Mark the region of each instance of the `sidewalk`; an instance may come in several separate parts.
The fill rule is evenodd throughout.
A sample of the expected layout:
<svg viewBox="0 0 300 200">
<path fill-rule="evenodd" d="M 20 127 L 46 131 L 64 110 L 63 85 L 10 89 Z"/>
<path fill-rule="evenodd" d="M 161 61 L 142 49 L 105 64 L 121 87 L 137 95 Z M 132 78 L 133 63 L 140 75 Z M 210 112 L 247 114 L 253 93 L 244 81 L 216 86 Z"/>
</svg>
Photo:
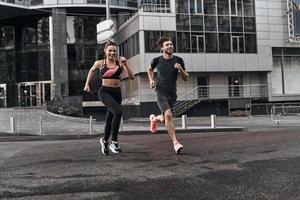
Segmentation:
<svg viewBox="0 0 300 200">
<path fill-rule="evenodd" d="M 52 114 L 42 109 L 28 108 L 0 108 L 0 134 L 6 136 L 14 133 L 10 133 L 10 117 L 14 117 L 16 129 L 16 134 L 21 135 L 36 135 L 80 137 L 81 136 L 94 136 L 103 134 L 104 130 L 105 121 L 97 122 L 93 119 L 92 124 L 92 128 L 90 132 L 90 119 L 69 117 Z M 223 116 L 221 117 L 217 116 L 216 121 L 216 128 L 210 128 L 210 116 L 204 117 L 187 117 L 187 129 L 182 129 L 181 118 L 174 118 L 174 125 L 175 123 L 177 133 L 202 132 L 244 131 L 250 129 L 255 129 L 274 128 L 282 126 L 300 127 L 299 121 L 281 123 L 279 126 L 271 120 L 269 116 L 260 116 L 251 118 L 247 117 L 233 117 Z M 150 133 L 149 128 L 149 118 L 131 118 L 124 121 L 120 128 L 120 134 L 141 134 Z M 167 132 L 163 124 L 159 124 L 158 134 Z"/>
</svg>

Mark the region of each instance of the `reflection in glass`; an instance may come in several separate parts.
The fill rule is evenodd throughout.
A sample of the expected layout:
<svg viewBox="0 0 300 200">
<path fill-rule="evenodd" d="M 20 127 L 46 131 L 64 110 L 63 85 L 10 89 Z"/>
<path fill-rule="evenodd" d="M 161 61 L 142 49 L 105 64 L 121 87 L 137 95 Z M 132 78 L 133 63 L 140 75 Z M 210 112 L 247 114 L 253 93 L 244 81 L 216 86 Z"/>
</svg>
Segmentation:
<svg viewBox="0 0 300 200">
<path fill-rule="evenodd" d="M 232 32 L 243 32 L 243 18 L 241 17 L 231 17 L 231 26 Z"/>
<path fill-rule="evenodd" d="M 218 15 L 229 15 L 229 1 L 227 0 L 217 0 L 217 3 Z"/>
<path fill-rule="evenodd" d="M 222 53 L 230 53 L 231 51 L 230 33 L 219 33 L 219 52 Z"/>
<path fill-rule="evenodd" d="M 203 16 L 195 15 L 191 15 L 191 31 L 203 31 Z"/>
<path fill-rule="evenodd" d="M 217 53 L 218 51 L 218 46 L 217 33 L 205 33 L 205 40 L 206 52 L 209 53 Z"/>
<path fill-rule="evenodd" d="M 189 52 L 191 51 L 190 46 L 190 33 L 188 32 L 177 32 L 177 40 L 180 41 L 177 45 L 178 52 Z"/>
<path fill-rule="evenodd" d="M 189 15 L 179 14 L 177 14 L 176 17 L 176 27 L 178 31 L 190 30 L 189 29 Z"/>
<path fill-rule="evenodd" d="M 188 11 L 188 1 L 186 0 L 176 0 L 176 13 L 186 13 L 187 15 Z"/>
<path fill-rule="evenodd" d="M 160 49 L 159 48 L 156 44 L 156 43 L 160 37 L 160 32 L 158 31 L 145 31 L 145 51 L 148 52 L 159 52 Z"/>
<path fill-rule="evenodd" d="M 244 31 L 247 32 L 254 32 L 255 34 L 256 30 L 255 17 L 244 17 Z"/>
<path fill-rule="evenodd" d="M 216 4 L 215 0 L 204 0 L 203 5 L 204 3 L 204 14 L 216 14 Z"/>
<path fill-rule="evenodd" d="M 218 28 L 219 32 L 230 32 L 230 18 L 227 16 L 218 16 Z"/>
<path fill-rule="evenodd" d="M 245 34 L 245 39 L 246 53 L 253 53 L 257 52 L 256 45 L 257 47 L 256 43 L 257 45 L 256 39 L 256 35 L 254 34 Z"/>
<path fill-rule="evenodd" d="M 206 16 L 204 17 L 205 23 L 205 31 L 215 31 L 217 30 L 216 23 L 216 17 L 214 16 Z"/>
<path fill-rule="evenodd" d="M 255 16 L 255 11 L 254 0 L 243 0 L 244 10 L 244 15 L 247 16 Z"/>
</svg>

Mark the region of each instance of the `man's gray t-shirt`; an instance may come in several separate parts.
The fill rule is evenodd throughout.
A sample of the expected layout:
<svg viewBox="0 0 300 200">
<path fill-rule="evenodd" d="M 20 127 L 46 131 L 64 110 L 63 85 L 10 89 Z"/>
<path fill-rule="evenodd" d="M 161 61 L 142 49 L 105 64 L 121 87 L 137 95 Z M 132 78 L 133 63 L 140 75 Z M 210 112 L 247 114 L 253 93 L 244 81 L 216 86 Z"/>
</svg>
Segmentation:
<svg viewBox="0 0 300 200">
<path fill-rule="evenodd" d="M 157 71 L 156 84 L 156 90 L 162 91 L 172 95 L 176 95 L 176 84 L 178 73 L 178 69 L 175 68 L 175 63 L 179 63 L 184 70 L 185 70 L 184 62 L 183 59 L 177 56 L 173 55 L 174 56 L 170 59 L 166 59 L 162 56 L 157 57 L 153 59 L 151 63 L 151 67 L 154 71 L 155 67 Z"/>
</svg>

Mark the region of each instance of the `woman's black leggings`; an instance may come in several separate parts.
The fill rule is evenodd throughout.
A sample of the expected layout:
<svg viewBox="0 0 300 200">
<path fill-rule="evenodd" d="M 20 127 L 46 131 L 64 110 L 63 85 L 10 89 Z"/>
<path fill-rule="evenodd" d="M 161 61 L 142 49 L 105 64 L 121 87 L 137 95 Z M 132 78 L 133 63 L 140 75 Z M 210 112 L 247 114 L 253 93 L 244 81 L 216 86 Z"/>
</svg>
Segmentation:
<svg viewBox="0 0 300 200">
<path fill-rule="evenodd" d="M 106 106 L 107 110 L 106 121 L 105 130 L 104 141 L 108 141 L 109 137 L 112 132 L 112 141 L 118 141 L 118 135 L 120 123 L 122 115 L 122 110 L 121 105 L 122 99 L 121 88 L 119 87 L 116 88 L 112 87 L 102 86 L 99 91 L 98 95 L 103 104 Z"/>
</svg>

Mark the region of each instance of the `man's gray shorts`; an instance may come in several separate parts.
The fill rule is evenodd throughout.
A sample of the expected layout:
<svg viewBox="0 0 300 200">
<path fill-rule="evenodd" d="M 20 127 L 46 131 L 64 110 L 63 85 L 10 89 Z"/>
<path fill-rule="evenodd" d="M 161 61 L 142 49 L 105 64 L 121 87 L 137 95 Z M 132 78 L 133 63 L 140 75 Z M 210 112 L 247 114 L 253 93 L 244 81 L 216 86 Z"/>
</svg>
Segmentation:
<svg viewBox="0 0 300 200">
<path fill-rule="evenodd" d="M 158 90 L 157 91 L 157 103 L 162 114 L 164 114 L 165 111 L 172 108 L 176 101 L 177 97 L 177 95 L 175 94 L 169 94 L 165 92 Z"/>
</svg>

